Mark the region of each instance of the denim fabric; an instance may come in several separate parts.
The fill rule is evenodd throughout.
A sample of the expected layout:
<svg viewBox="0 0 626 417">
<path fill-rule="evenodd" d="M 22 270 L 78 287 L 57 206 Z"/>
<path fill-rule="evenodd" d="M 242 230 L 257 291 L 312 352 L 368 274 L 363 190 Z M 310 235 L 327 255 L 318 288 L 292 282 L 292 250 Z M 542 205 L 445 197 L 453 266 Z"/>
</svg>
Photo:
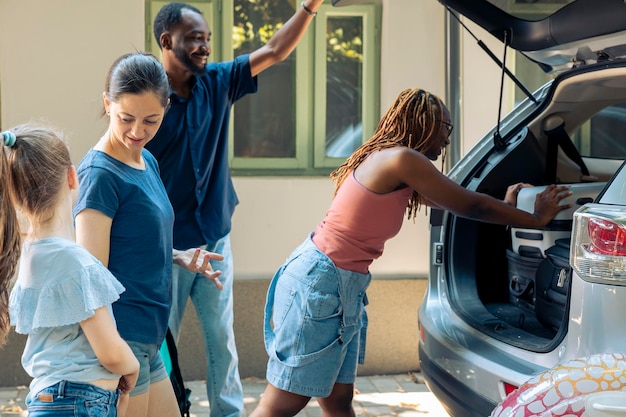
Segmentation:
<svg viewBox="0 0 626 417">
<path fill-rule="evenodd" d="M 313 397 L 327 397 L 331 392 L 335 383 L 354 384 L 358 363 L 362 362 L 365 348 L 366 316 L 364 307 L 367 303 L 365 292 L 371 280 L 371 275 L 338 269 L 327 256 L 317 249 L 309 238 L 295 250 L 284 265 L 280 268 L 271 282 L 266 301 L 264 333 L 266 349 L 269 356 L 267 371 L 267 380 L 277 388 L 301 395 Z"/>
<path fill-rule="evenodd" d="M 224 289 L 218 290 L 212 282 L 202 275 L 192 273 L 175 265 L 172 278 L 173 296 L 169 325 L 175 339 L 178 340 L 181 324 L 188 298 L 191 297 L 203 335 L 208 365 L 207 369 L 206 384 L 211 417 L 240 416 L 243 412 L 243 391 L 238 368 L 238 359 L 233 328 L 233 262 L 229 234 L 215 244 L 205 247 L 206 250 L 224 255 L 224 261 L 211 261 L 212 269 L 222 271 L 220 278 Z"/>
<path fill-rule="evenodd" d="M 140 365 L 140 370 L 135 387 L 129 395 L 134 396 L 147 392 L 152 384 L 169 377 L 160 353 L 160 346 L 157 345 L 147 344 L 131 341 L 126 341 L 138 360 Z"/>
<path fill-rule="evenodd" d="M 108 391 L 90 384 L 74 383 L 66 381 L 62 381 L 52 386 L 44 389 L 37 393 L 29 394 L 26 399 L 26 403 L 29 417 L 45 417 L 49 416 L 60 417 L 117 417 L 117 404 L 119 395 L 119 391 Z"/>
</svg>

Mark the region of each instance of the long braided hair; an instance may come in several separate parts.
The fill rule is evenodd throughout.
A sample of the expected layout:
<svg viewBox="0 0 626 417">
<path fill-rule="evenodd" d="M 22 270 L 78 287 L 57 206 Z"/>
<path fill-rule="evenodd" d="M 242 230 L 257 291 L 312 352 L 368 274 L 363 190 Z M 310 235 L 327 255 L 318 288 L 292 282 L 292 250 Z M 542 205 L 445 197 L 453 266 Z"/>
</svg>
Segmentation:
<svg viewBox="0 0 626 417">
<path fill-rule="evenodd" d="M 430 141 L 436 139 L 443 125 L 436 122 L 443 119 L 444 103 L 436 96 L 421 89 L 415 88 L 403 90 L 381 119 L 372 137 L 358 148 L 345 162 L 330 174 L 331 179 L 335 182 L 335 195 L 349 173 L 355 169 L 372 153 L 379 150 L 399 146 L 406 146 L 422 153 L 427 149 Z M 414 218 L 421 205 L 420 197 L 415 190 L 407 204 L 407 215 L 409 219 Z M 445 162 L 445 147 L 442 154 L 442 172 Z"/>
</svg>

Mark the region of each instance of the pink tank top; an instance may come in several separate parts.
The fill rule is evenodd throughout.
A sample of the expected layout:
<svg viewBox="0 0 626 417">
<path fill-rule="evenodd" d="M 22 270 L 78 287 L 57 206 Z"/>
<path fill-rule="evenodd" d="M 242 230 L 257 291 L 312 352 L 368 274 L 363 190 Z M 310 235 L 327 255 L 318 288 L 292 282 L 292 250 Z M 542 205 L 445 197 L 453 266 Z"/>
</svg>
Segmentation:
<svg viewBox="0 0 626 417">
<path fill-rule="evenodd" d="M 317 227 L 313 237 L 313 241 L 319 249 L 323 252 L 340 268 L 366 274 L 370 264 L 382 254 L 385 242 L 396 235 L 400 230 L 412 191 L 409 186 L 386 194 L 377 194 L 364 187 L 354 177 L 354 171 L 348 175 L 339 189 L 324 219 Z"/>
</svg>

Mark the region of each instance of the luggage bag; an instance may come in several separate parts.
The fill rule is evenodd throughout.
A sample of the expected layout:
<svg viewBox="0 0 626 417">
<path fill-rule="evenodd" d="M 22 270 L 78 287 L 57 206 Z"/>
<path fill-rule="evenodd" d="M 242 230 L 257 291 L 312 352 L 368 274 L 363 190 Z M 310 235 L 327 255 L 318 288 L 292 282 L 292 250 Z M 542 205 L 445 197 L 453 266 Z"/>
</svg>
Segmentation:
<svg viewBox="0 0 626 417">
<path fill-rule="evenodd" d="M 535 277 L 536 292 L 535 311 L 538 320 L 544 325 L 558 330 L 566 317 L 571 281 L 572 270 L 569 262 L 570 242 L 570 238 L 564 238 L 556 241 L 554 246 L 548 248 L 545 252 L 546 258 L 539 263 Z"/>
<path fill-rule="evenodd" d="M 572 204 L 571 208 L 559 212 L 547 226 L 541 229 L 519 228 L 511 227 L 512 247 L 513 251 L 519 255 L 541 259 L 545 257 L 544 253 L 550 247 L 554 245 L 557 239 L 570 237 L 572 228 L 573 212 L 585 204 L 593 201 L 602 190 L 606 184 L 605 182 L 593 182 L 589 183 L 582 183 L 568 184 L 572 195 L 562 200 L 561 204 Z M 517 197 L 517 208 L 533 214 L 536 195 L 547 188 L 545 186 L 521 188 Z"/>
</svg>

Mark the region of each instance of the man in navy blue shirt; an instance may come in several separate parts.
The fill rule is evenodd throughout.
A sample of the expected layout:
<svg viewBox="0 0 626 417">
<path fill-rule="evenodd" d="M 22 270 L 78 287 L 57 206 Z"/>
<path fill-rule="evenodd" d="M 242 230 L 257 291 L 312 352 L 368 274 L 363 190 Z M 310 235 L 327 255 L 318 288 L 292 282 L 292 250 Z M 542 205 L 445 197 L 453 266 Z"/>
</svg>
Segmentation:
<svg viewBox="0 0 626 417">
<path fill-rule="evenodd" d="M 171 93 L 170 106 L 158 133 L 146 147 L 159 161 L 161 175 L 175 212 L 174 247 L 182 249 L 205 245 L 206 250 L 223 254 L 224 261 L 211 261 L 213 269 L 223 271 L 219 281 L 211 282 L 201 274 L 194 274 L 175 266 L 172 274 L 173 296 L 170 324 L 174 337 L 178 337 L 187 300 L 190 296 L 195 307 L 203 334 L 208 362 L 206 385 L 212 417 L 237 416 L 243 414 L 243 397 L 233 330 L 233 303 L 232 292 L 233 270 L 230 240 L 231 218 L 238 201 L 233 185 L 228 164 L 228 127 L 232 104 L 242 97 L 257 90 L 257 75 L 274 64 L 284 60 L 295 48 L 311 22 L 323 0 L 304 0 L 294 14 L 266 44 L 253 52 L 223 63 L 207 63 L 210 52 L 211 31 L 201 12 L 192 6 L 182 3 L 169 3 L 160 10 L 154 21 L 154 34 L 162 52 L 163 64 L 170 80 Z"/>
</svg>

